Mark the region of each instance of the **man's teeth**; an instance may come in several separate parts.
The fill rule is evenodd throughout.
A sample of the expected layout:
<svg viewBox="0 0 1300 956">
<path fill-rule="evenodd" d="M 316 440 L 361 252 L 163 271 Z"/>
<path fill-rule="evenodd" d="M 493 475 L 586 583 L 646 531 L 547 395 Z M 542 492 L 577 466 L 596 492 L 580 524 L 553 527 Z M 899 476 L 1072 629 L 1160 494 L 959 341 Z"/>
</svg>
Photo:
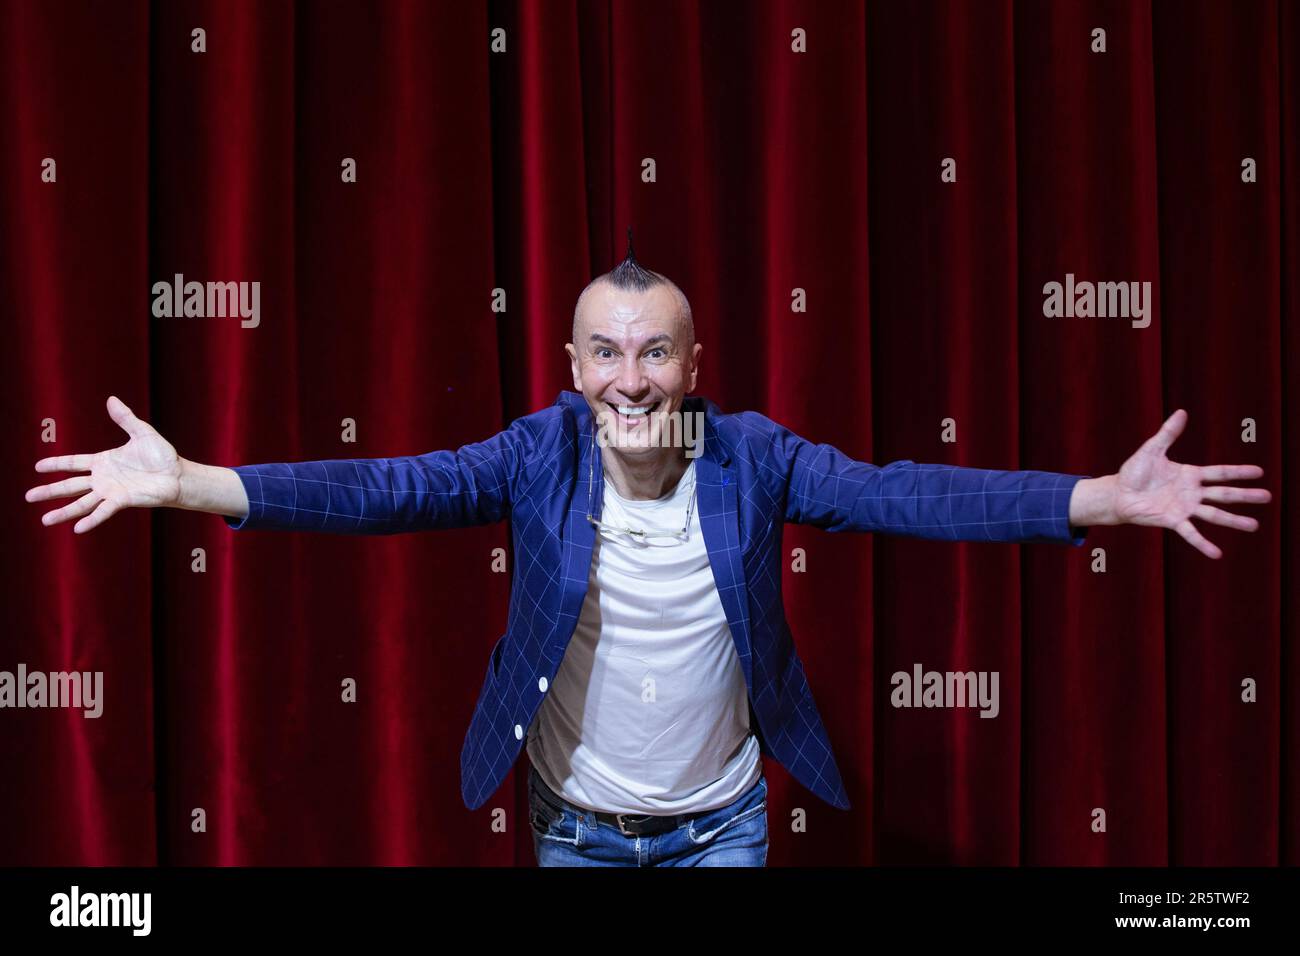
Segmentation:
<svg viewBox="0 0 1300 956">
<path fill-rule="evenodd" d="M 658 405 L 656 404 L 645 406 L 636 406 L 616 405 L 614 406 L 620 414 L 630 417 L 635 417 L 645 415 Z"/>
</svg>

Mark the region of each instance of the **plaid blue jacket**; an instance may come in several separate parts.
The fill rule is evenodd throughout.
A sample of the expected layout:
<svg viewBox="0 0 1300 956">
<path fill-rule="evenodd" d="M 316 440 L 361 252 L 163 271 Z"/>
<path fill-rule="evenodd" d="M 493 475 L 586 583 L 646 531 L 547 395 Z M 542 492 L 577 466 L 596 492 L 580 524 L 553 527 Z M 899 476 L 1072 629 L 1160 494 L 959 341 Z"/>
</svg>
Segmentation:
<svg viewBox="0 0 1300 956">
<path fill-rule="evenodd" d="M 1084 476 L 1035 471 L 998 471 L 899 460 L 881 467 L 851 459 L 830 445 L 811 443 L 755 411 L 726 414 L 705 397 L 687 396 L 684 413 L 704 412 L 703 444 L 696 459 L 698 513 L 712 571 L 749 690 L 751 721 L 763 753 L 772 756 L 809 790 L 838 809 L 851 807 L 784 614 L 781 593 L 783 524 L 808 523 L 832 532 L 867 531 L 943 540 L 1082 543 L 1088 529 L 1069 525 L 1068 506 L 1074 484 Z M 587 589 L 595 531 L 586 515 L 600 516 L 604 478 L 590 411 L 581 393 L 563 391 L 554 405 L 516 420 L 489 440 L 417 456 L 236 466 L 251 505 L 247 518 L 225 520 L 234 529 L 279 529 L 371 534 L 460 527 L 509 520 L 515 554 L 507 629 L 492 649 L 461 754 L 461 793 L 466 808 L 477 809 L 496 791 L 515 762 L 575 629 Z"/>
</svg>

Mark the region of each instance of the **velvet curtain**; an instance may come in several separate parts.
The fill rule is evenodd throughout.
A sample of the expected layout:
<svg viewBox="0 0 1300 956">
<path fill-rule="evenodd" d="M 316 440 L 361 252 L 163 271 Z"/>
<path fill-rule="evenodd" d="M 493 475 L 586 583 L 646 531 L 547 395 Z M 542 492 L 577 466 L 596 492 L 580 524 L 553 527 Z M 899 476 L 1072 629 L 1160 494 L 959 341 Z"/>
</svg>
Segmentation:
<svg viewBox="0 0 1300 956">
<path fill-rule="evenodd" d="M 485 808 L 469 813 L 459 799 L 459 754 L 489 647 L 505 625 L 510 576 L 498 571 L 507 526 L 383 537 L 231 533 L 218 517 L 180 511 L 124 512 L 84 537 L 38 520 L 53 505 L 24 503 L 35 459 L 121 444 L 103 402 L 116 393 L 190 459 L 215 464 L 412 454 L 479 441 L 573 386 L 563 348 L 581 287 L 620 258 L 631 225 L 639 258 L 687 292 L 704 352 L 699 391 L 730 411 L 753 408 L 857 458 L 1110 473 L 1178 406 L 1190 412 L 1174 460 L 1261 464 L 1274 497 L 1254 535 L 1203 526 L 1226 555 L 1211 562 L 1171 533 L 1133 527 L 1092 529 L 1085 547 L 932 542 L 788 527 L 784 603 L 854 808 L 825 806 L 769 759 L 771 864 L 1289 864 L 1299 857 L 1296 566 L 1284 544 L 1299 530 L 1286 491 L 1297 467 L 1298 227 L 1300 12 L 1293 2 L 653 2 L 113 3 L 4 0 L 0 8 L 0 305 L 4 323 L 4 598 L 0 669 L 103 671 L 104 711 L 0 710 L 0 864 L 533 864 L 521 763 Z M 999 672 L 1000 714 L 891 706 L 891 674 L 923 669 Z M 260 319 L 155 317 L 152 285 L 184 280 L 260 283 Z M 1044 286 L 1080 281 L 1150 283 L 1149 321 L 1044 315 Z"/>
</svg>

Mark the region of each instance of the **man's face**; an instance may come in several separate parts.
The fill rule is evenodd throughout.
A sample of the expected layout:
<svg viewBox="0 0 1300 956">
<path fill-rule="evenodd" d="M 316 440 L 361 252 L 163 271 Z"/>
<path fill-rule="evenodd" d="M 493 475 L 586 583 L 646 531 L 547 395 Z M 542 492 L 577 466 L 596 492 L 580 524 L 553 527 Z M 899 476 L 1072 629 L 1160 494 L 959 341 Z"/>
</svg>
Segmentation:
<svg viewBox="0 0 1300 956">
<path fill-rule="evenodd" d="M 690 334 L 672 289 L 660 284 L 643 293 L 620 290 L 603 281 L 590 289 L 579 306 L 574 344 L 567 345 L 576 390 L 582 393 L 599 425 L 604 425 L 610 444 L 626 456 L 651 456 L 664 453 L 659 440 L 666 416 L 680 411 L 686 394 L 694 389 L 702 345 L 689 343 Z"/>
</svg>

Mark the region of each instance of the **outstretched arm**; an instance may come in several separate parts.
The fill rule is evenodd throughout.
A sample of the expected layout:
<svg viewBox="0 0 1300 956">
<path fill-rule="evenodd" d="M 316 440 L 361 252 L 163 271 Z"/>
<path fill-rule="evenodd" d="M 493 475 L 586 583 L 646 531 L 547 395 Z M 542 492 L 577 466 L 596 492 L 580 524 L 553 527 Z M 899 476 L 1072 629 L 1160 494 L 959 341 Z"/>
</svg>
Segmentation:
<svg viewBox="0 0 1300 956">
<path fill-rule="evenodd" d="M 372 459 L 347 459 L 235 466 L 232 471 L 243 483 L 249 503 L 247 517 L 237 521 L 227 518 L 228 525 L 235 529 L 312 530 L 353 534 L 386 534 L 418 530 L 455 528 L 501 521 L 509 514 L 514 478 L 527 455 L 529 434 L 519 423 L 485 441 L 422 455 Z"/>
<path fill-rule="evenodd" d="M 812 524 L 833 531 L 869 531 L 932 539 L 1013 542 L 1051 541 L 1081 545 L 1090 526 L 1132 524 L 1171 528 L 1212 559 L 1223 554 L 1192 525 L 1192 517 L 1251 532 L 1259 527 L 1256 519 L 1225 511 L 1208 503 L 1267 503 L 1272 495 L 1265 489 L 1209 485 L 1205 483 L 1260 478 L 1264 471 L 1256 465 L 1193 466 L 1169 461 L 1165 454 L 1186 423 L 1186 411 L 1179 409 L 1128 459 L 1116 474 L 1097 477 L 1038 471 L 999 471 L 899 460 L 880 467 L 851 459 L 830 445 L 810 443 L 766 418 L 755 417 L 771 428 L 778 459 L 789 463 L 786 521 Z"/>
<path fill-rule="evenodd" d="M 514 483 L 534 438 L 522 420 L 484 442 L 418 456 L 245 465 L 232 468 L 204 465 L 180 458 L 171 444 L 115 397 L 108 398 L 108 413 L 130 437 L 124 445 L 94 454 L 78 454 L 43 459 L 36 464 L 37 472 L 84 471 L 88 473 L 28 490 L 27 501 L 41 501 L 80 494 L 80 499 L 42 516 L 46 526 L 78 518 L 73 531 L 84 534 L 124 507 L 173 507 L 222 515 L 231 527 L 383 534 L 430 528 L 447 528 L 500 521 L 508 513 Z"/>
<path fill-rule="evenodd" d="M 1182 432 L 1189 415 L 1180 408 L 1126 461 L 1118 473 L 1077 483 L 1070 504 L 1070 521 L 1077 524 L 1098 525 L 1136 524 L 1170 528 L 1211 559 L 1222 558 L 1222 551 L 1206 539 L 1191 522 L 1193 517 L 1238 530 L 1255 531 L 1260 525 L 1256 519 L 1227 511 L 1206 502 L 1264 504 L 1272 499 L 1267 489 L 1210 485 L 1206 483 L 1262 478 L 1264 469 L 1253 464 L 1197 466 L 1170 461 L 1165 453 Z"/>
<path fill-rule="evenodd" d="M 1053 542 L 1081 545 L 1088 529 L 1071 521 L 1069 507 L 1073 492 L 1085 476 L 1032 470 L 1007 471 L 898 460 L 879 466 L 849 457 L 830 444 L 814 444 L 758 413 L 749 413 L 750 421 L 767 431 L 772 444 L 772 462 L 784 471 L 785 521 L 812 525 L 832 532 L 863 531 L 946 541 Z"/>
</svg>

